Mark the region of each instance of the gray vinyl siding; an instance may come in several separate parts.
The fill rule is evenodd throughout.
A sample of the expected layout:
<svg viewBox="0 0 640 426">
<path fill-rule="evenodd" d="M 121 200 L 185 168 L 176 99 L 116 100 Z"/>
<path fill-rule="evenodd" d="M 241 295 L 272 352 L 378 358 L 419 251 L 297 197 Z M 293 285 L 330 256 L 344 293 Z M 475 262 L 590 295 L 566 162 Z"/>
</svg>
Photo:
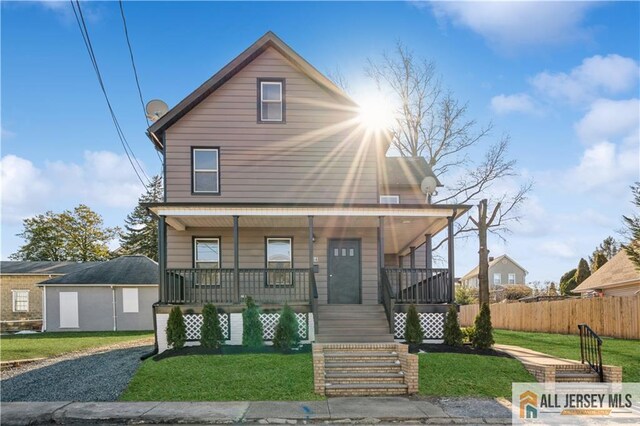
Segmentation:
<svg viewBox="0 0 640 426">
<path fill-rule="evenodd" d="M 494 274 L 498 272 L 501 276 L 501 285 L 508 285 L 508 273 L 515 273 L 515 284 L 525 284 L 525 271 L 520 268 L 507 259 L 504 259 L 495 264 L 489 267 L 489 278 L 490 286 L 493 286 L 494 280 Z M 501 262 L 505 261 L 505 263 Z"/>
<path fill-rule="evenodd" d="M 363 144 L 362 134 L 355 131 L 355 124 L 344 125 L 356 116 L 356 111 L 348 112 L 327 92 L 307 77 L 274 49 L 268 49 L 167 130 L 165 137 L 166 149 L 166 193 L 168 202 L 334 202 L 377 203 L 376 157 L 374 144 Z M 191 195 L 191 150 L 192 146 L 203 147 L 220 147 L 220 195 Z M 257 78 L 285 78 L 286 123 L 257 123 Z"/>
<path fill-rule="evenodd" d="M 328 299 L 327 290 L 327 241 L 331 238 L 361 238 L 362 274 L 361 296 L 363 304 L 378 304 L 377 288 L 378 284 L 377 269 L 377 228 L 346 229 L 342 228 L 315 228 L 314 256 L 318 258 L 319 271 L 316 275 L 319 303 L 326 304 Z M 265 264 L 265 237 L 293 237 L 293 252 L 294 268 L 308 268 L 308 228 L 242 228 L 240 223 L 239 232 L 239 268 L 263 268 Z M 221 267 L 230 268 L 234 267 L 233 250 L 233 236 L 231 228 L 190 228 L 185 231 L 176 231 L 170 228 L 167 232 L 168 268 L 191 268 L 193 260 L 193 237 L 221 237 Z"/>
<path fill-rule="evenodd" d="M 47 286 L 46 293 L 46 331 L 113 331 L 113 316 L 112 289 L 107 286 Z M 153 330 L 153 321 L 152 304 L 158 301 L 158 286 L 140 287 L 131 286 L 131 288 L 138 288 L 139 313 L 123 313 L 122 308 L 122 287 L 116 287 L 116 316 L 117 330 L 121 331 L 132 330 Z M 78 328 L 60 328 L 60 301 L 59 292 L 78 292 Z"/>
</svg>

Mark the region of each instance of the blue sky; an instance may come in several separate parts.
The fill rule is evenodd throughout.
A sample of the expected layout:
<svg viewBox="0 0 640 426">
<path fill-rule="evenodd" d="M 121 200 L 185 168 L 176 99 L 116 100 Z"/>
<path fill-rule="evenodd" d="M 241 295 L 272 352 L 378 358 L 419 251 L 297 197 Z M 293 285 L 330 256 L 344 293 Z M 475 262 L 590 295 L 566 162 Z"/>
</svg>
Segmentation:
<svg viewBox="0 0 640 426">
<path fill-rule="evenodd" d="M 631 213 L 629 184 L 639 179 L 639 97 L 640 5 L 636 2 L 602 3 L 481 3 L 427 2 L 343 3 L 125 2 L 124 6 L 145 100 L 160 98 L 173 106 L 268 30 L 272 30 L 322 72 L 342 72 L 356 100 L 374 87 L 363 72 L 368 57 L 374 59 L 401 41 L 417 56 L 435 60 L 443 82 L 460 100 L 468 102 L 469 116 L 483 124 L 493 121 L 495 138 L 506 132 L 512 136 L 510 156 L 518 161 L 517 176 L 491 189 L 496 195 L 532 178 L 536 186 L 522 209 L 523 221 L 513 227 L 505 242 L 493 238 L 490 249 L 495 256 L 506 252 L 529 270 L 529 280 L 554 280 L 584 257 L 604 238 L 622 228 L 621 215 Z M 2 259 L 18 249 L 21 219 L 49 209 L 57 211 L 85 202 L 104 216 L 107 225 L 121 225 L 142 190 L 120 146 L 68 2 L 2 2 L 2 114 Z M 109 93 L 126 136 L 149 175 L 158 173 L 161 165 L 144 133 L 145 123 L 137 96 L 117 2 L 91 2 L 83 4 L 96 54 Z M 459 242 L 456 269 L 460 275 L 476 263 L 476 241 Z"/>
</svg>

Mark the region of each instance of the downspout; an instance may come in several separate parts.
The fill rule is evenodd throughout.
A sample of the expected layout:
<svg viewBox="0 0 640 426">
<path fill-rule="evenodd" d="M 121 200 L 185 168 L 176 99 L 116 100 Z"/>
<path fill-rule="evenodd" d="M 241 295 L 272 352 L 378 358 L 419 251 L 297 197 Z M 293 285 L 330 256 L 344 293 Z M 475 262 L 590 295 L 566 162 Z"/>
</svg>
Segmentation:
<svg viewBox="0 0 640 426">
<path fill-rule="evenodd" d="M 44 332 L 46 331 L 46 317 L 47 319 L 46 313 L 46 309 L 47 295 L 46 290 L 47 286 L 42 286 L 43 288 L 42 312 L 42 327 L 41 331 Z"/>
<path fill-rule="evenodd" d="M 113 331 L 117 331 L 116 309 L 116 290 L 114 286 L 111 286 L 112 292 L 112 304 L 113 324 Z"/>
</svg>

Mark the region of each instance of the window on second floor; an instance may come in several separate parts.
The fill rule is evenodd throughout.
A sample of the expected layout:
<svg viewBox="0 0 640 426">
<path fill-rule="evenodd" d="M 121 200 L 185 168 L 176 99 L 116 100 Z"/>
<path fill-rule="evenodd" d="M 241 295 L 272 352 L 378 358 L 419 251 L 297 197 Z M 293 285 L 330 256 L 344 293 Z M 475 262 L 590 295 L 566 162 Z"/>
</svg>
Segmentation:
<svg viewBox="0 0 640 426">
<path fill-rule="evenodd" d="M 219 181 L 219 148 L 192 148 L 192 192 L 196 194 L 220 194 Z"/>
<path fill-rule="evenodd" d="M 379 203 L 382 204 L 399 204 L 400 202 L 400 196 L 398 195 L 380 195 L 379 199 Z"/>
<path fill-rule="evenodd" d="M 285 122 L 285 111 L 284 86 L 285 82 L 284 79 L 258 79 L 259 86 L 258 103 L 258 122 Z"/>
<path fill-rule="evenodd" d="M 494 273 L 493 276 L 493 284 L 496 285 L 500 285 L 501 283 L 501 273 Z"/>
<path fill-rule="evenodd" d="M 29 290 L 13 290 L 12 292 L 13 312 L 28 312 L 29 308 Z"/>
<path fill-rule="evenodd" d="M 509 273 L 508 276 L 508 284 L 515 284 L 516 282 L 516 274 L 514 273 Z"/>
</svg>

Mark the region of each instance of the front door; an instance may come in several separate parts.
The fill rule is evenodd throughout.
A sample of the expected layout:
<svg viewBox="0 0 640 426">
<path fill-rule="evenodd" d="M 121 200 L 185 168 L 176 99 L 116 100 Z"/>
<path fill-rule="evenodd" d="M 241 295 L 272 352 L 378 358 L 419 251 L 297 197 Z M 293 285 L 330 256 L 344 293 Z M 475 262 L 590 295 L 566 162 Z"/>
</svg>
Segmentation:
<svg viewBox="0 0 640 426">
<path fill-rule="evenodd" d="M 328 246 L 328 302 L 334 304 L 359 304 L 361 301 L 361 267 L 360 240 L 354 239 L 330 239 Z"/>
</svg>

